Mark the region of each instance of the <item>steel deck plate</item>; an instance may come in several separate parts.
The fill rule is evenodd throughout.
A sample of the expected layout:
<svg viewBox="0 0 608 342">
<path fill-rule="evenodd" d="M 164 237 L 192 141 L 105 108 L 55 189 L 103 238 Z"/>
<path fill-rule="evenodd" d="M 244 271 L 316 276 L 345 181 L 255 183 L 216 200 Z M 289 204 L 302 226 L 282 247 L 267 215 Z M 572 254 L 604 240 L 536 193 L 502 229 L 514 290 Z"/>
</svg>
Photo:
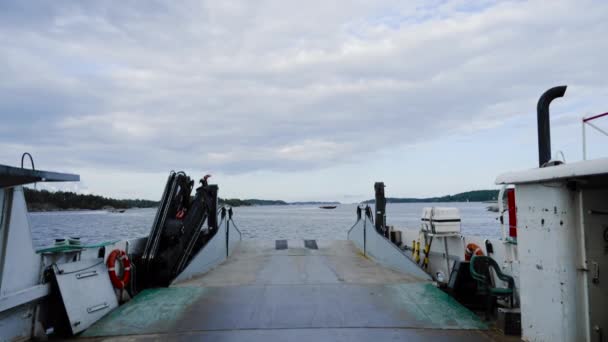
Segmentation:
<svg viewBox="0 0 608 342">
<path fill-rule="evenodd" d="M 448 338 L 485 339 L 486 335 L 478 331 L 487 328 L 476 316 L 429 282 L 419 280 L 379 266 L 355 251 L 348 242 L 328 243 L 319 242 L 319 251 L 302 247 L 285 250 L 276 250 L 273 242 L 266 245 L 244 245 L 225 263 L 202 277 L 176 287 L 148 290 L 143 292 L 132 301 L 114 311 L 85 332 L 83 336 L 109 336 L 161 334 L 177 338 L 200 338 L 234 340 L 250 339 L 257 340 L 275 340 L 289 336 L 295 340 L 335 340 L 360 340 L 401 338 L 434 339 Z M 247 274 L 237 275 L 241 269 Z"/>
</svg>

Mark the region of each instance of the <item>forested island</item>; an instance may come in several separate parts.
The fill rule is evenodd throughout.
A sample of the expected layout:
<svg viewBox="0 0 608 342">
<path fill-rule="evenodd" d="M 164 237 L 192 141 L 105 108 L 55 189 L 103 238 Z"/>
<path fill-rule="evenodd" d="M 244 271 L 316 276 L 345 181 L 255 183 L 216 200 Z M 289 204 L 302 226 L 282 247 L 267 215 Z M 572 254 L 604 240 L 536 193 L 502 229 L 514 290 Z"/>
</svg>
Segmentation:
<svg viewBox="0 0 608 342">
<path fill-rule="evenodd" d="M 319 201 L 297 202 L 288 202 L 281 200 L 272 200 L 250 199 L 223 199 L 219 199 L 220 204 L 224 204 L 229 205 L 234 207 L 241 206 L 257 206 L 280 205 L 337 205 L 341 202 L 325 202 Z"/>
<path fill-rule="evenodd" d="M 66 192 L 62 191 L 52 192 L 45 190 L 37 190 L 28 188 L 24 188 L 24 193 L 27 205 L 29 211 L 46 211 L 69 210 L 81 210 L 116 209 L 145 208 L 156 207 L 159 202 L 139 199 L 126 199 L 122 200 L 103 197 L 104 196 L 79 194 L 72 192 Z"/>
<path fill-rule="evenodd" d="M 70 192 L 61 191 L 53 192 L 46 190 L 40 190 L 24 188 L 24 192 L 28 209 L 33 212 L 40 211 L 82 210 L 119 209 L 142 208 L 152 208 L 158 206 L 158 201 L 145 200 L 141 199 L 117 199 L 109 198 L 97 195 L 87 195 Z M 229 205 L 234 207 L 245 206 L 287 205 L 296 204 L 340 204 L 337 202 L 295 202 L 291 203 L 280 200 L 240 199 L 227 199 L 219 198 L 218 200 L 220 205 Z"/>
<path fill-rule="evenodd" d="M 438 197 L 422 198 L 395 198 L 389 197 L 386 199 L 388 203 L 416 203 L 439 202 L 475 202 L 496 201 L 498 196 L 498 190 L 475 190 L 456 194 Z M 365 203 L 374 203 L 375 201 L 373 198 L 364 202 Z"/>
<path fill-rule="evenodd" d="M 117 199 L 109 198 L 97 195 L 87 195 L 61 191 L 54 192 L 24 188 L 26 201 L 29 211 L 86 210 L 113 209 L 146 208 L 158 207 L 158 201 L 145 200 L 141 199 Z M 496 201 L 498 194 L 498 190 L 475 190 L 446 196 L 425 198 L 387 198 L 388 203 L 445 202 L 473 202 Z M 290 205 L 339 205 L 341 202 L 327 202 L 319 201 L 297 202 L 288 202 L 281 200 L 243 199 L 227 199 L 219 198 L 219 205 L 229 205 L 234 207 L 247 206 Z M 363 203 L 374 203 L 375 199 L 370 199 Z"/>
</svg>

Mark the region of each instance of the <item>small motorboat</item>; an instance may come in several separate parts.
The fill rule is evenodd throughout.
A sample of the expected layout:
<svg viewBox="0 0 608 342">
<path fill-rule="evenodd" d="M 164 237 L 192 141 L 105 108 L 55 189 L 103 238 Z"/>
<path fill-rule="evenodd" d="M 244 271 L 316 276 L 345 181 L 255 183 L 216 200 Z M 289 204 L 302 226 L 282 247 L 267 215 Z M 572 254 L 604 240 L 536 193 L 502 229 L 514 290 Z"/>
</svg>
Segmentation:
<svg viewBox="0 0 608 342">
<path fill-rule="evenodd" d="M 319 208 L 324 209 L 334 209 L 338 206 L 334 205 L 322 205 L 324 206 L 320 206 Z"/>
</svg>

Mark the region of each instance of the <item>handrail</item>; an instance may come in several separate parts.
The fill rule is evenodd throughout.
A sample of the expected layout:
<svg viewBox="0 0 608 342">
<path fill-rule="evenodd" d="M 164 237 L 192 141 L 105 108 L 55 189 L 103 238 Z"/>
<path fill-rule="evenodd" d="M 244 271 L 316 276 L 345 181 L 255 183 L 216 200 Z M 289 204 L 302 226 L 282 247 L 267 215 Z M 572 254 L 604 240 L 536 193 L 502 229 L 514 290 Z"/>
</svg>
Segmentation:
<svg viewBox="0 0 608 342">
<path fill-rule="evenodd" d="M 35 168 L 33 159 L 32 155 L 28 152 L 26 152 L 22 154 L 21 161 L 21 168 L 24 168 L 24 160 L 25 156 L 28 156 L 30 160 L 32 168 L 32 170 L 36 171 L 35 170 Z"/>
</svg>

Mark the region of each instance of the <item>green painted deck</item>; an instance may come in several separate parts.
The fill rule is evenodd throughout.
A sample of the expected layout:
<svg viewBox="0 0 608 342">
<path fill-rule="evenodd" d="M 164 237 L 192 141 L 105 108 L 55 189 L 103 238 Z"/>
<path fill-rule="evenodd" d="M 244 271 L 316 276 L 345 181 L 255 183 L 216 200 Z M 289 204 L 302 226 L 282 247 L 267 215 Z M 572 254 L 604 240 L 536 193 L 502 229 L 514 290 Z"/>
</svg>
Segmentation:
<svg viewBox="0 0 608 342">
<path fill-rule="evenodd" d="M 479 318 L 429 282 L 382 267 L 364 257 L 349 241 L 319 242 L 319 250 L 305 248 L 303 241 L 290 241 L 288 250 L 276 250 L 273 243 L 244 241 L 227 261 L 201 277 L 171 287 L 143 291 L 133 300 L 117 309 L 86 331 L 82 337 L 127 337 L 131 340 L 155 338 L 228 340 L 235 341 L 246 339 L 255 341 L 278 340 L 338 340 L 351 341 L 377 339 L 448 340 L 489 341 L 485 325 Z"/>
</svg>

